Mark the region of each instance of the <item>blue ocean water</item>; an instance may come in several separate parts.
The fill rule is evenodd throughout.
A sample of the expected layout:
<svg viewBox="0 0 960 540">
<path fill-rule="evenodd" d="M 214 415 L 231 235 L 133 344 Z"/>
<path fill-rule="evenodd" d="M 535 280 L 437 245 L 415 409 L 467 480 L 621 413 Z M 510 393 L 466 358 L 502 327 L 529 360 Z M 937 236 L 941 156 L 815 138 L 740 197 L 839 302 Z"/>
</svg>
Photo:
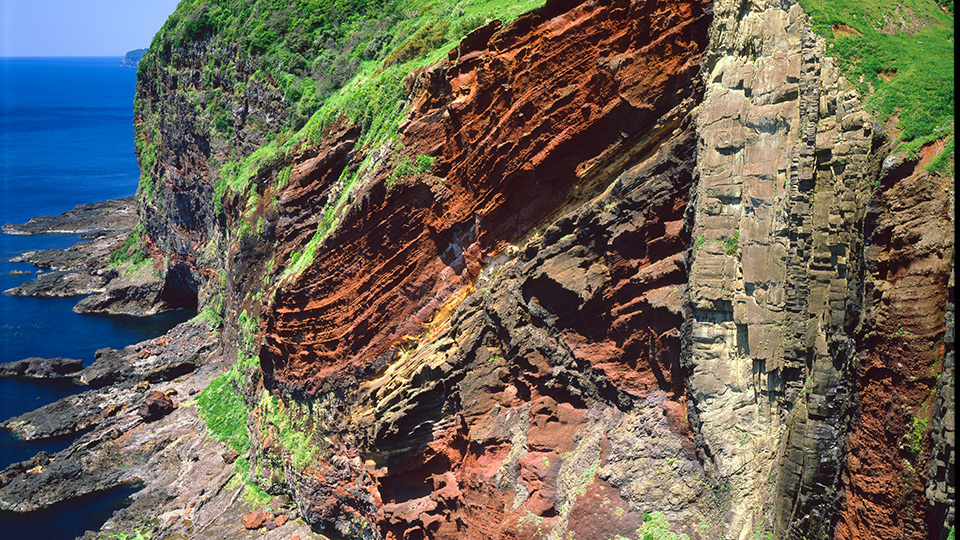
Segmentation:
<svg viewBox="0 0 960 540">
<path fill-rule="evenodd" d="M 119 66 L 121 57 L 112 58 L 0 58 L 0 223 L 22 223 L 35 216 L 58 214 L 82 204 L 134 194 L 139 173 L 134 151 L 133 104 L 136 69 Z M 78 315 L 71 310 L 79 298 L 50 299 L 22 298 L 0 293 L 0 363 L 33 356 L 78 358 L 89 366 L 98 348 L 118 348 L 159 335 L 193 314 L 183 311 L 148 318 Z M 72 516 L 74 520 L 51 519 L 44 512 L 19 516 L 0 512 L 0 538 L 70 539 L 99 526 L 129 490 L 119 490 L 112 495 L 101 495 L 61 504 L 50 511 Z M 68 382 L 0 379 L 0 421 L 83 390 Z M 33 265 L 9 262 L 9 258 L 27 250 L 68 247 L 80 240 L 79 235 L 47 235 L 19 236 L 0 234 L 0 290 L 7 290 L 35 277 Z M 35 455 L 38 450 L 59 451 L 70 444 L 71 438 L 31 443 L 18 440 L 0 429 L 0 469 Z M 10 274 L 15 270 L 32 272 L 24 275 Z"/>
</svg>

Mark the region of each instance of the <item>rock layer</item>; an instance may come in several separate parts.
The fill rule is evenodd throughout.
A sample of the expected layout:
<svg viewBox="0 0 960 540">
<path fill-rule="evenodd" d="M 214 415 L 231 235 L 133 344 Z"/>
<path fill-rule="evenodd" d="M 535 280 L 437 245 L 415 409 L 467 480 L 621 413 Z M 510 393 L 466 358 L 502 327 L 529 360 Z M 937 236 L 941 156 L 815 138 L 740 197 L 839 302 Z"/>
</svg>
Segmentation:
<svg viewBox="0 0 960 540">
<path fill-rule="evenodd" d="M 376 359 L 403 336 L 420 333 L 420 327 L 453 292 L 470 282 L 486 264 L 556 211 L 579 200 L 614 178 L 624 165 L 652 152 L 681 121 L 676 107 L 691 97 L 709 17 L 700 2 L 591 5 L 552 2 L 502 28 L 479 29 L 437 67 L 418 76 L 410 117 L 400 132 L 411 154 L 437 154 L 433 180 L 399 181 L 388 188 L 385 177 L 373 179 L 332 236 L 318 246 L 318 257 L 306 272 L 277 291 L 265 319 L 265 338 L 260 354 L 269 386 L 303 395 L 317 392 L 329 381 L 380 369 Z M 323 190 L 322 178 L 339 177 L 335 159 L 323 158 L 319 164 L 294 165 L 306 177 L 291 183 Z M 299 215 L 318 215 L 320 208 L 307 206 L 284 210 Z M 295 200 L 319 200 L 305 192 Z"/>
</svg>

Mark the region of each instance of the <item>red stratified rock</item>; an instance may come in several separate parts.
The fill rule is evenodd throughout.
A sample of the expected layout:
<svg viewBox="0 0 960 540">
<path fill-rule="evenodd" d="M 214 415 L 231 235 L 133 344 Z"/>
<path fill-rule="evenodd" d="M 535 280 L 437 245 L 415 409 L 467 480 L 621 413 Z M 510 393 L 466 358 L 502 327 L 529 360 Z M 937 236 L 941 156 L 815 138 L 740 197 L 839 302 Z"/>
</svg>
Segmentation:
<svg viewBox="0 0 960 540">
<path fill-rule="evenodd" d="M 356 375 L 378 371 L 386 359 L 380 356 L 405 335 L 420 334 L 423 324 L 453 292 L 472 280 L 486 262 L 558 211 L 593 195 L 627 165 L 651 153 L 677 126 L 662 118 L 693 95 L 710 17 L 701 0 L 621 2 L 550 2 L 499 30 L 496 25 L 477 30 L 444 62 L 409 81 L 414 92 L 409 120 L 401 129 L 406 154 L 436 156 L 433 180 L 419 175 L 386 186 L 387 171 L 356 193 L 353 208 L 319 247 L 313 264 L 297 279 L 282 286 L 264 317 L 264 339 L 260 353 L 267 386 L 310 395 L 332 384 L 350 384 Z M 281 251 L 290 254 L 312 235 L 330 185 L 345 167 L 352 134 L 340 131 L 316 152 L 296 163 L 281 206 L 285 209 L 278 228 Z M 678 337 L 660 328 L 643 335 L 623 334 L 620 344 L 579 332 L 570 333 L 569 344 L 623 386 L 652 386 L 666 377 L 657 370 L 640 377 L 612 360 L 616 354 L 652 356 L 678 353 Z M 669 242 L 682 242 L 677 223 L 661 223 L 668 241 L 633 250 L 649 262 L 676 252 Z M 652 318 L 627 306 L 614 319 L 617 329 Z"/>
</svg>

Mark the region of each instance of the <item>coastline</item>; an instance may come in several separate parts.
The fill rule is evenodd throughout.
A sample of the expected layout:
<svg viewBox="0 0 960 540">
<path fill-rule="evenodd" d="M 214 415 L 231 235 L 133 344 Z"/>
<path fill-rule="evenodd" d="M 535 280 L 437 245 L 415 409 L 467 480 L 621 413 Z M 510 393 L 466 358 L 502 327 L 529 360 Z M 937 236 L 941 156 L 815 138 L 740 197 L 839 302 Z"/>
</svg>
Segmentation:
<svg viewBox="0 0 960 540">
<path fill-rule="evenodd" d="M 200 318 L 194 317 L 159 336 L 118 349 L 98 349 L 94 362 L 84 368 L 80 359 L 28 358 L 0 364 L 0 378 L 42 381 L 73 381 L 81 391 L 0 422 L 0 428 L 27 443 L 71 440 L 65 449 L 52 453 L 44 451 L 0 470 L 0 513 L 6 514 L 5 527 L 24 528 L 44 515 L 91 499 L 107 505 L 113 514 L 99 532 L 87 531 L 81 538 L 93 540 L 110 531 L 143 530 L 201 538 L 314 538 L 289 499 L 273 502 L 274 514 L 249 517 L 249 504 L 240 497 L 243 490 L 235 466 L 238 455 L 210 436 L 197 411 L 195 396 L 228 367 L 219 348 L 219 335 Z M 99 298 L 119 281 L 134 284 L 121 291 L 134 297 L 144 289 L 144 283 L 110 263 L 111 254 L 121 247 L 137 221 L 132 196 L 98 203 L 83 204 L 61 215 L 37 217 L 22 225 L 4 225 L 3 233 L 29 235 L 62 232 L 81 235 L 80 242 L 67 248 L 27 251 L 14 260 L 35 265 L 38 277 L 5 293 L 42 298 L 84 296 Z M 169 307 L 151 297 L 141 302 L 128 302 L 131 313 L 141 317 L 169 311 Z M 194 521 L 205 523 L 204 531 L 195 530 Z"/>
</svg>

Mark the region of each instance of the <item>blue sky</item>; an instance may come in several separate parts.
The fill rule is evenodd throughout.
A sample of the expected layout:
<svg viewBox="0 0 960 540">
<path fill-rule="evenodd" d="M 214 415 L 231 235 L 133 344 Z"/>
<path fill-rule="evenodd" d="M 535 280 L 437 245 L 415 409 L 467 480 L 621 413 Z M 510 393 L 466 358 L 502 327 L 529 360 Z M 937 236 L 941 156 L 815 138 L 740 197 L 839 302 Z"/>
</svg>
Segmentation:
<svg viewBox="0 0 960 540">
<path fill-rule="evenodd" d="M 129 50 L 148 47 L 153 36 L 176 7 L 178 0 L 0 0 L 0 56 L 121 56 Z"/>
</svg>

